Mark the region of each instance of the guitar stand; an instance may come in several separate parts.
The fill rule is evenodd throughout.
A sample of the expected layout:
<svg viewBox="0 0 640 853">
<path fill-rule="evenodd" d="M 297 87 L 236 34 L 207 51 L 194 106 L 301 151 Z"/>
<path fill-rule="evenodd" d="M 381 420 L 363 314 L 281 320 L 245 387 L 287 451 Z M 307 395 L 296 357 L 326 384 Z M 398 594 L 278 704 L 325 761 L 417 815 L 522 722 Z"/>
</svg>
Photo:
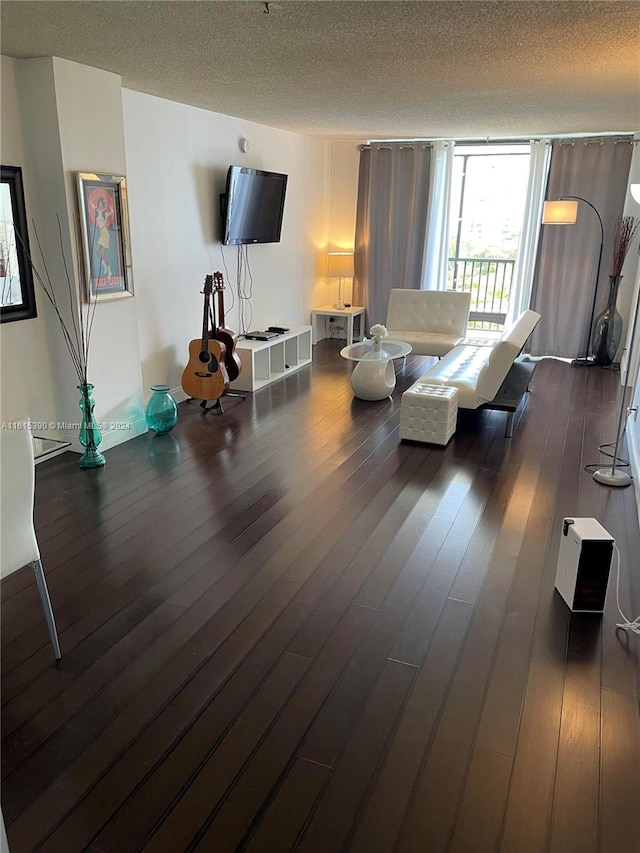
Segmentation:
<svg viewBox="0 0 640 853">
<path fill-rule="evenodd" d="M 224 414 L 224 410 L 221 401 L 220 397 L 213 402 L 213 405 L 207 407 L 207 401 L 205 400 L 201 401 L 200 406 L 206 412 L 214 410 L 218 414 Z M 238 398 L 243 400 L 247 398 L 245 395 L 235 392 L 227 392 L 221 396 Z"/>
<path fill-rule="evenodd" d="M 200 406 L 204 412 L 214 411 L 218 414 L 224 414 L 224 410 L 220 401 L 220 397 L 214 401 L 212 406 L 207 407 L 207 401 L 205 400 L 201 401 Z"/>
</svg>

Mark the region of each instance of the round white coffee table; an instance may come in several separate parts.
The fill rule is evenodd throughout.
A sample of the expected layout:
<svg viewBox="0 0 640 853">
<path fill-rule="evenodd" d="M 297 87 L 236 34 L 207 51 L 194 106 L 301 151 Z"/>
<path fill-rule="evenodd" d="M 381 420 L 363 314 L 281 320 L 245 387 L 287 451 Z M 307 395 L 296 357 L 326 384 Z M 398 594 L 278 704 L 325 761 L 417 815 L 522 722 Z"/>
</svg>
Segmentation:
<svg viewBox="0 0 640 853">
<path fill-rule="evenodd" d="M 357 362 L 351 376 L 351 384 L 354 395 L 360 399 L 369 401 L 382 400 L 391 395 L 396 386 L 396 378 L 393 359 L 403 357 L 409 354 L 412 349 L 411 345 L 402 341 L 388 339 L 384 339 L 381 350 L 374 351 L 370 339 L 343 348 L 339 353 L 343 358 Z"/>
</svg>

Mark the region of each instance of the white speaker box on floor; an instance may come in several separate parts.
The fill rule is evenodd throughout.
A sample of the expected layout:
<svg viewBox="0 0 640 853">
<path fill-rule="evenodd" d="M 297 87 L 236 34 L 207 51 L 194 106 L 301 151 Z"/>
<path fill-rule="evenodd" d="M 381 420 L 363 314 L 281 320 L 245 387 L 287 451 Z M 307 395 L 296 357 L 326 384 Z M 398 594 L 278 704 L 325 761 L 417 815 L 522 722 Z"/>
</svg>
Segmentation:
<svg viewBox="0 0 640 853">
<path fill-rule="evenodd" d="M 571 610 L 575 612 L 602 612 L 604 608 L 609 575 L 615 540 L 594 518 L 564 518 L 561 538 L 555 584 L 556 588 Z"/>
</svg>

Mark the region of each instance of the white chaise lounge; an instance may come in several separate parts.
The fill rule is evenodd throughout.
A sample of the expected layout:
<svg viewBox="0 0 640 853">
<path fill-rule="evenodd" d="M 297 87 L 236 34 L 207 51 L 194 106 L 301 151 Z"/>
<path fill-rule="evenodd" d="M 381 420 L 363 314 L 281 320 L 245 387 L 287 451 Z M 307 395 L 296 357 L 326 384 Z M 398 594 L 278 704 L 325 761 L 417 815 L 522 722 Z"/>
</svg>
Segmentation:
<svg viewBox="0 0 640 853">
<path fill-rule="evenodd" d="M 470 293 L 443 291 L 431 291 L 408 289 L 391 289 L 386 324 L 390 338 L 403 341 L 411 345 L 414 354 L 442 357 L 454 347 L 462 342 L 466 337 L 470 306 Z"/>
<path fill-rule="evenodd" d="M 510 327 L 505 329 L 499 340 L 482 345 L 478 343 L 457 345 L 432 366 L 403 394 L 401 406 L 400 439 L 446 444 L 455 430 L 455 424 L 458 408 L 474 409 L 491 406 L 528 339 L 540 319 L 540 315 L 536 311 L 528 310 L 522 313 Z M 498 402 L 495 407 L 510 412 L 511 408 Z M 448 389 L 447 394 L 443 396 L 443 389 Z"/>
</svg>

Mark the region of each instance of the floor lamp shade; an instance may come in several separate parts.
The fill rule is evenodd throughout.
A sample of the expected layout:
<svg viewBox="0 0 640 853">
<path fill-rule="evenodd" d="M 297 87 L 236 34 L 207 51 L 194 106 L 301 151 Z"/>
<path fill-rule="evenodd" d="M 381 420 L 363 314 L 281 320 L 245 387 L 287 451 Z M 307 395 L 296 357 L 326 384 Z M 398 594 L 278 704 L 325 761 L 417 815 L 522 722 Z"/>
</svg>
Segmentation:
<svg viewBox="0 0 640 853">
<path fill-rule="evenodd" d="M 569 201 L 560 200 L 556 201 L 544 201 L 543 210 L 542 224 L 554 224 L 558 225 L 565 224 L 575 224 L 577 220 L 578 205 L 578 201 Z"/>
<path fill-rule="evenodd" d="M 354 262 L 353 253 L 343 252 L 328 253 L 328 276 L 332 278 L 338 278 L 338 299 L 336 307 L 340 309 L 345 308 L 342 292 L 342 282 L 344 278 L 353 278 L 354 274 Z"/>
</svg>

